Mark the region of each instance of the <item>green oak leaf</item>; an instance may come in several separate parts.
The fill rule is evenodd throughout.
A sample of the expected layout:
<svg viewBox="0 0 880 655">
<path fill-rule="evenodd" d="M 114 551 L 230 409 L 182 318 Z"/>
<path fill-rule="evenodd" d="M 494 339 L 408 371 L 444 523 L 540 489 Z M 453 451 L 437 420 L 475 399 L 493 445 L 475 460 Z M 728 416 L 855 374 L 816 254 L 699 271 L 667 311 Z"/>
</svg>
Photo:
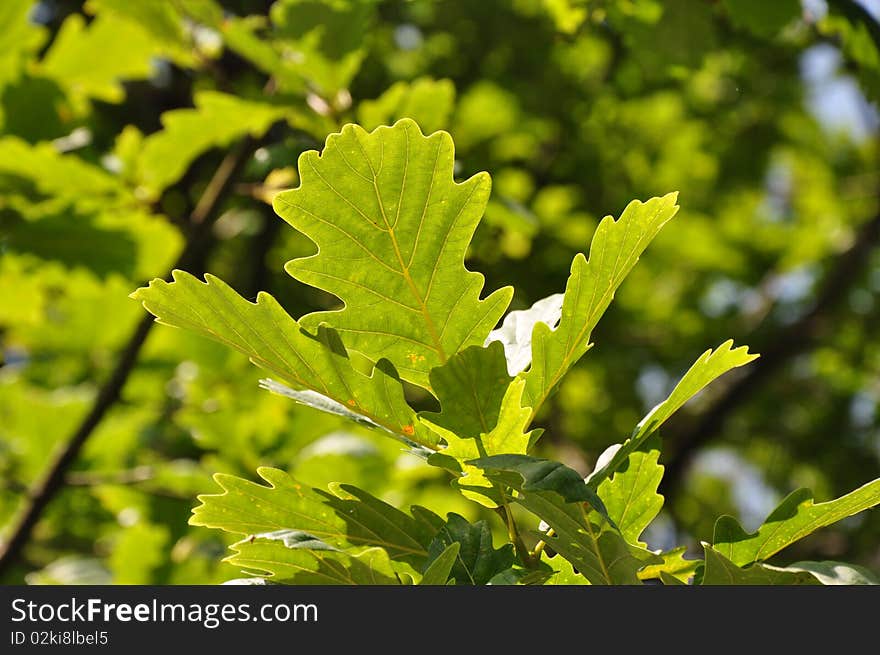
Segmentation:
<svg viewBox="0 0 880 655">
<path fill-rule="evenodd" d="M 606 478 L 598 487 L 598 494 L 605 506 L 609 517 L 616 524 L 625 540 L 631 544 L 647 545 L 638 541 L 640 536 L 661 510 L 664 500 L 657 490 L 663 475 L 664 467 L 659 464 L 659 439 L 652 439 L 643 444 L 641 449 L 630 453 L 626 462 L 610 478 Z"/>
<path fill-rule="evenodd" d="M 508 374 L 503 347 L 500 343 L 492 343 L 487 347 L 471 346 L 453 356 L 443 365 L 430 370 L 430 381 L 433 391 L 440 403 L 441 413 L 423 412 L 419 414 L 419 419 L 463 439 L 476 439 L 482 434 L 488 433 L 497 425 L 505 396 L 512 379 Z"/>
<path fill-rule="evenodd" d="M 447 517 L 447 521 L 434 538 L 428 549 L 428 557 L 429 567 L 446 552 L 451 544 L 458 543 L 460 547 L 450 574 L 458 585 L 482 585 L 488 583 L 496 574 L 509 568 L 514 561 L 513 546 L 508 543 L 498 549 L 493 548 L 491 529 L 486 521 L 481 521 L 471 524 L 464 517 L 451 512 Z"/>
<path fill-rule="evenodd" d="M 489 507 L 496 507 L 497 500 L 487 495 L 486 491 L 493 488 L 492 482 L 486 478 L 479 466 L 475 466 L 473 460 L 503 454 L 525 454 L 533 437 L 533 432 L 526 431 L 526 426 L 529 416 L 529 409 L 521 407 L 521 397 L 524 387 L 524 380 L 516 379 L 506 388 L 497 419 L 488 432 L 483 432 L 472 438 L 464 437 L 430 422 L 423 416 L 419 417 L 422 422 L 446 441 L 447 447 L 428 461 L 443 467 L 450 457 L 461 469 L 461 476 L 454 481 L 465 496 Z M 501 349 L 497 347 L 497 352 L 501 355 Z"/>
<path fill-rule="evenodd" d="M 800 489 L 787 496 L 754 533 L 748 534 L 734 517 L 721 516 L 715 524 L 712 548 L 735 564 L 740 566 L 765 560 L 788 546 L 819 529 L 880 504 L 880 478 L 875 480 L 837 499 L 815 505 L 811 490 Z"/>
<path fill-rule="evenodd" d="M 410 118 L 416 121 L 426 133 L 448 128 L 450 117 L 455 103 L 455 87 L 452 81 L 447 79 L 435 80 L 423 77 L 410 82 L 397 82 L 392 85 L 375 100 L 364 100 L 358 104 L 358 123 L 368 131 L 384 124 L 389 124 L 401 118 Z"/>
<path fill-rule="evenodd" d="M 336 494 L 331 494 L 306 487 L 281 470 L 263 467 L 257 471 L 268 486 L 223 473 L 214 476 L 224 493 L 199 495 L 201 504 L 194 509 L 189 524 L 219 529 L 236 534 L 279 541 L 287 548 L 300 547 L 342 550 L 354 547 L 381 547 L 389 558 L 418 565 L 424 561 L 432 533 L 429 525 L 418 519 L 411 518 L 363 491 L 347 485 L 336 488 Z"/>
<path fill-rule="evenodd" d="M 590 245 L 589 261 L 582 253 L 574 257 L 565 290 L 561 318 L 555 329 L 543 322 L 535 323 L 531 341 L 532 349 L 531 367 L 523 374 L 527 382 L 524 405 L 532 408 L 534 416 L 568 370 L 591 346 L 590 338 L 593 330 L 613 299 L 616 291 L 660 229 L 678 212 L 677 193 L 671 193 L 661 198 L 653 198 L 645 203 L 635 200 L 627 206 L 617 222 L 610 215 L 601 220 Z"/>
<path fill-rule="evenodd" d="M 562 497 L 565 502 L 588 502 L 596 509 L 607 516 L 607 512 L 600 497 L 586 485 L 582 477 L 574 470 L 556 461 L 515 454 L 503 454 L 483 457 L 467 463 L 493 473 L 515 473 L 519 479 L 514 479 L 512 486 L 527 491 L 552 491 Z"/>
<path fill-rule="evenodd" d="M 446 547 L 428 566 L 424 572 L 419 585 L 443 586 L 446 585 L 453 567 L 456 564 L 461 546 L 460 542 L 453 542 Z"/>
<path fill-rule="evenodd" d="M 589 476 L 588 483 L 591 487 L 595 488 L 614 471 L 618 470 L 632 453 L 640 448 L 645 441 L 673 414 L 695 395 L 711 382 L 734 368 L 742 366 L 756 359 L 759 355 L 749 353 L 746 346 L 732 348 L 733 340 L 728 340 L 715 349 L 706 350 L 683 376 L 666 400 L 654 407 L 640 422 L 629 439 L 608 457 L 605 463 Z"/>
<path fill-rule="evenodd" d="M 382 546 L 392 558 L 406 561 L 415 566 L 420 565 L 427 553 L 427 549 L 438 529 L 418 516 L 412 517 L 365 491 L 351 485 L 335 483 L 330 485 L 331 494 L 317 489 L 316 493 L 326 499 L 326 504 L 333 508 L 347 525 L 347 540 L 359 543 L 365 543 Z"/>
<path fill-rule="evenodd" d="M 532 569 L 516 565 L 497 574 L 493 578 L 489 580 L 488 585 L 499 586 L 527 585 L 531 586 L 548 584 L 548 581 L 554 577 L 555 573 L 552 568 L 542 563 L 540 567 Z"/>
<path fill-rule="evenodd" d="M 216 277 L 206 274 L 204 283 L 188 273 L 174 271 L 172 284 L 158 279 L 131 294 L 163 324 L 189 329 L 241 351 L 257 365 L 277 376 L 287 384 L 299 390 L 308 390 L 337 404 L 329 406 L 330 410 L 339 405 L 363 417 L 365 423 L 379 426 L 396 437 L 435 450 L 438 438 L 417 420 L 415 414 L 405 401 L 401 384 L 387 360 L 378 362 L 368 376 L 360 371 L 333 330 L 321 326 L 315 335 L 310 334 L 288 315 L 271 295 L 261 292 L 254 303 L 247 301 Z M 313 395 L 311 404 L 327 411 L 328 406 Z M 300 397 L 300 402 L 309 402 L 309 397 Z"/>
<path fill-rule="evenodd" d="M 88 23 L 82 15 L 74 12 L 65 19 L 46 54 L 38 68 L 42 75 L 52 78 L 74 95 L 114 103 L 120 102 L 126 97 L 121 81 L 148 78 L 153 73 L 152 58 L 163 54 L 160 45 L 149 32 L 136 22 L 121 19 L 109 13 L 102 13 Z"/>
<path fill-rule="evenodd" d="M 785 570 L 794 572 L 803 571 L 811 574 L 824 585 L 880 585 L 880 577 L 865 567 L 836 561 L 805 561 L 796 563 L 784 568 Z"/>
<path fill-rule="evenodd" d="M 550 566 L 554 572 L 551 576 L 545 583 L 546 585 L 565 586 L 580 586 L 589 584 L 586 578 L 575 570 L 571 562 L 561 556 L 548 557 L 546 552 L 542 552 L 542 562 Z"/>
<path fill-rule="evenodd" d="M 231 546 L 233 554 L 223 560 L 230 564 L 242 567 L 247 571 L 267 577 L 270 582 L 300 585 L 394 585 L 401 584 L 400 572 L 396 570 L 384 549 L 376 547 L 349 552 L 329 548 L 300 548 L 288 546 L 285 542 L 269 533 L 244 540 Z"/>
<path fill-rule="evenodd" d="M 567 560 L 592 584 L 641 584 L 637 571 L 643 566 L 657 562 L 658 558 L 648 551 L 628 544 L 617 529 L 597 511 L 592 513 L 583 500 L 593 495 L 576 472 L 558 463 L 527 457 L 508 456 L 488 457 L 474 463 L 485 469 L 490 479 L 510 486 L 519 492 L 514 500 L 546 523 L 551 531 L 538 535 L 552 549 Z M 561 489 L 571 501 L 553 489 Z"/>
<path fill-rule="evenodd" d="M 819 585 L 819 581 L 811 573 L 802 571 L 790 571 L 757 563 L 745 568 L 738 566 L 704 542 L 705 562 L 701 583 L 703 585 Z"/>
<path fill-rule="evenodd" d="M 482 172 L 459 184 L 453 180 L 454 151 L 451 137 L 444 131 L 425 137 L 415 122 L 405 118 L 391 127 L 380 127 L 369 133 L 355 125 L 346 125 L 340 133 L 330 135 L 322 152 L 308 151 L 299 157 L 300 187 L 277 195 L 273 203 L 277 213 L 319 247 L 315 255 L 290 261 L 285 268 L 297 280 L 336 295 L 345 305 L 339 310 L 310 313 L 299 320 L 308 330 L 325 321 L 338 330 L 348 346 L 372 359 L 389 358 L 404 379 L 429 389 L 429 370 L 445 363 L 457 352 L 471 345 L 482 345 L 510 302 L 512 291 L 508 286 L 480 300 L 484 277 L 464 267 L 465 252 L 485 207 L 490 189 L 490 177 Z"/>
</svg>

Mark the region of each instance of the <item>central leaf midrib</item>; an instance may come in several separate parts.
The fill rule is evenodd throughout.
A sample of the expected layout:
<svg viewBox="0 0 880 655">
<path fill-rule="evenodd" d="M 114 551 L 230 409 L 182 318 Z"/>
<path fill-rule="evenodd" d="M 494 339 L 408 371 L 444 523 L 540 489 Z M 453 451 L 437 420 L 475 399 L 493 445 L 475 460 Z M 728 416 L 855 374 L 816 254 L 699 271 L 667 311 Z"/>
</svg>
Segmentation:
<svg viewBox="0 0 880 655">
<path fill-rule="evenodd" d="M 418 303 L 429 335 L 434 343 L 433 349 L 437 352 L 442 364 L 447 361 L 440 337 L 433 320 L 428 311 L 426 302 L 410 274 L 409 268 L 403 258 L 395 233 L 394 228 L 388 220 L 378 184 L 377 173 L 360 140 L 356 139 L 363 156 L 371 171 L 372 183 L 383 221 L 402 274 L 412 294 Z M 404 168 L 400 194 L 397 207 L 398 217 L 401 210 L 402 202 L 406 184 L 409 160 L 409 130 L 405 129 L 406 154 L 404 160 Z M 426 205 L 429 201 L 429 196 L 426 200 Z"/>
</svg>

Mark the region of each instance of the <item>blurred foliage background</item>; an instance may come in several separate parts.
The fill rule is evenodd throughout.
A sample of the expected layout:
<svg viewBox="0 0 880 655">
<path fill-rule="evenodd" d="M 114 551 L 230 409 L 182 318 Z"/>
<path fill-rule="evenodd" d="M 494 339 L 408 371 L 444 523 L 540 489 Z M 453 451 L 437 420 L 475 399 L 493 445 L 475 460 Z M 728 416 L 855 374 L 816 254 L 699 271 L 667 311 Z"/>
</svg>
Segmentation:
<svg viewBox="0 0 880 655">
<path fill-rule="evenodd" d="M 681 212 L 639 263 L 594 335 L 596 344 L 543 413 L 543 452 L 587 473 L 603 447 L 622 440 L 702 351 L 730 337 L 764 354 L 761 360 L 703 393 L 664 433 L 667 508 L 648 540 L 652 548 L 709 538 L 715 516 L 730 512 L 752 528 L 792 489 L 807 485 L 819 501 L 840 495 L 880 475 L 880 156 L 876 102 L 880 97 L 880 3 L 870 0 L 280 0 L 4 0 L 0 5 L 0 525 L 8 546 L 31 508 L 27 537 L 2 559 L 2 583 L 214 583 L 238 576 L 222 559 L 226 546 L 220 533 L 186 525 L 197 494 L 216 490 L 210 476 L 219 470 L 253 478 L 258 465 L 277 465 L 311 485 L 350 481 L 398 505 L 417 503 L 475 518 L 479 510 L 450 489 L 443 473 L 401 452 L 398 444 L 258 389 L 259 371 L 238 354 L 180 330 L 150 325 L 128 293 L 176 265 L 195 273 L 214 272 L 251 298 L 267 289 L 296 317 L 334 302 L 283 273 L 284 261 L 313 251 L 310 242 L 277 219 L 268 204 L 276 190 L 297 185 L 296 158 L 349 121 L 371 128 L 409 115 L 427 132 L 445 128 L 454 136 L 460 177 L 485 169 L 493 175 L 493 194 L 467 265 L 486 274 L 488 289 L 515 284 L 514 309 L 563 289 L 572 255 L 585 249 L 601 216 L 619 213 L 629 200 L 680 191 Z M 848 560 L 880 570 L 880 512 L 867 512 L 800 543 L 787 558 Z M 84 445 L 64 450 L 75 436 Z"/>
</svg>

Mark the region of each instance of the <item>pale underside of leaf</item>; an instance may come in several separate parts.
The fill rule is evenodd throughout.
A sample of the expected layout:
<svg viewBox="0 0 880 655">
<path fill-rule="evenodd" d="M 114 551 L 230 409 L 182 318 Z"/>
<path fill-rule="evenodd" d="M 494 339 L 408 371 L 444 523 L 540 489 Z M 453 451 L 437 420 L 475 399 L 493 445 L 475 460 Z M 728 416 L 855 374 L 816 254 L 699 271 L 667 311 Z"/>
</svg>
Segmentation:
<svg viewBox="0 0 880 655">
<path fill-rule="evenodd" d="M 798 562 L 787 567 L 783 570 L 796 572 L 803 571 L 811 574 L 824 585 L 880 585 L 880 577 L 865 567 L 841 562 L 829 561 L 807 561 Z"/>
<path fill-rule="evenodd" d="M 510 302 L 513 289 L 505 287 L 480 300 L 484 276 L 464 268 L 465 253 L 488 200 L 491 179 L 483 172 L 459 184 L 453 181 L 454 150 L 450 135 L 440 131 L 426 138 L 412 120 L 403 119 L 391 127 L 380 127 L 369 133 L 354 125 L 346 125 L 340 133 L 329 136 L 323 152 L 306 151 L 299 159 L 300 187 L 277 195 L 274 204 L 278 214 L 319 246 L 316 255 L 287 262 L 287 271 L 298 280 L 336 295 L 344 304 L 342 309 L 305 315 L 300 322 L 309 329 L 325 321 L 341 332 L 347 345 L 374 360 L 386 356 L 407 381 L 429 388 L 428 372 L 468 345 L 482 345 Z"/>
</svg>

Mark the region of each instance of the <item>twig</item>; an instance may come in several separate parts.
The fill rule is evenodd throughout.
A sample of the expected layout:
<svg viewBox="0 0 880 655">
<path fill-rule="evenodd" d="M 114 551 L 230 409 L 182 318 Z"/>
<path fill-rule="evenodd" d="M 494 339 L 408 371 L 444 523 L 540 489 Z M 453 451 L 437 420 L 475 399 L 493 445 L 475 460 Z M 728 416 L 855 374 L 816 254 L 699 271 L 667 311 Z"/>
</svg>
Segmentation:
<svg viewBox="0 0 880 655">
<path fill-rule="evenodd" d="M 28 491 L 26 505 L 10 532 L 10 536 L 0 547 L 0 578 L 8 571 L 31 536 L 32 531 L 47 505 L 63 487 L 68 471 L 91 434 L 100 423 L 109 409 L 119 400 L 122 390 L 135 365 L 139 354 L 154 324 L 153 316 L 144 314 L 123 349 L 112 373 L 100 389 L 88 413 L 55 456 L 47 471 Z M 255 141 L 246 136 L 221 162 L 190 217 L 191 229 L 184 248 L 172 269 L 196 271 L 202 269 L 210 247 L 210 227 L 217 217 L 219 207 L 249 155 L 255 150 Z M 172 278 L 169 270 L 166 279 Z"/>
</svg>

